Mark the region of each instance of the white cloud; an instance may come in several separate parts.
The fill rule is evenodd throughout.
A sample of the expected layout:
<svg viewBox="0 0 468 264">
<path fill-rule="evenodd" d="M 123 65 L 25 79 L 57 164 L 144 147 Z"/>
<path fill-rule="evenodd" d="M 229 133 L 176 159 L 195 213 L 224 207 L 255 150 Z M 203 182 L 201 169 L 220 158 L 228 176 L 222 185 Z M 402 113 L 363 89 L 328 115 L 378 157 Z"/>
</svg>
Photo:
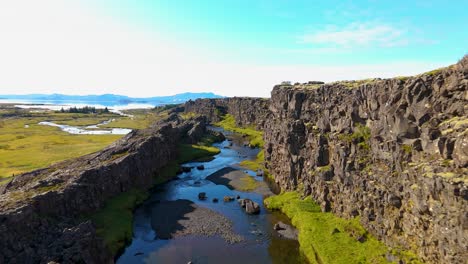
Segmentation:
<svg viewBox="0 0 468 264">
<path fill-rule="evenodd" d="M 300 42 L 303 43 L 325 45 L 329 45 L 347 48 L 360 47 L 387 47 L 400 46 L 408 44 L 408 41 L 405 30 L 397 28 L 393 26 L 383 24 L 371 23 L 359 23 L 355 22 L 343 27 L 339 27 L 334 25 L 329 25 L 322 29 L 310 34 L 306 34 L 300 37 Z"/>
</svg>

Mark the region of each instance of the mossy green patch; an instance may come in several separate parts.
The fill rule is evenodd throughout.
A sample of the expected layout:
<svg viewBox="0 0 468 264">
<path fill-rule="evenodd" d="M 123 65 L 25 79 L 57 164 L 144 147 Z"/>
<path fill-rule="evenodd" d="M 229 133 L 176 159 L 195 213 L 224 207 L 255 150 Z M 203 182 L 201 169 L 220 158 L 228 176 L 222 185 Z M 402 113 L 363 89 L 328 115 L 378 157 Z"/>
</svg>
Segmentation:
<svg viewBox="0 0 468 264">
<path fill-rule="evenodd" d="M 299 231 L 299 241 L 301 249 L 307 257 L 311 263 L 335 263 L 339 264 L 358 263 L 387 263 L 385 255 L 389 250 L 386 246 L 368 233 L 361 225 L 358 218 L 347 220 L 337 217 L 331 213 L 327 213 L 321 212 L 320 206 L 318 205 L 309 198 L 302 200 L 297 192 L 287 192 L 279 195 L 270 197 L 265 200 L 266 207 L 273 210 L 280 210 L 288 216 Z M 408 263 L 420 263 L 415 259 L 407 259 Z"/>
<path fill-rule="evenodd" d="M 349 143 L 353 142 L 364 143 L 360 145 L 358 145 L 362 148 L 366 149 L 370 146 L 367 146 L 367 142 L 370 140 L 371 136 L 371 132 L 370 128 L 366 126 L 361 124 L 357 124 L 354 128 L 354 129 L 353 133 L 349 134 L 339 134 L 338 137 L 339 140 Z"/>
<path fill-rule="evenodd" d="M 226 114 L 220 122 L 214 124 L 217 126 L 221 127 L 226 130 L 235 132 L 240 134 L 247 135 L 249 138 L 249 142 L 250 146 L 255 147 L 263 147 L 264 143 L 263 138 L 263 134 L 261 131 L 257 131 L 254 127 L 239 127 L 236 123 L 235 117 L 229 114 Z"/>
<path fill-rule="evenodd" d="M 350 89 L 354 89 L 367 84 L 371 84 L 375 83 L 378 79 L 372 78 L 367 78 L 369 79 L 353 80 L 349 80 L 339 81 L 331 83 L 333 85 L 342 85 L 347 88 Z"/>
<path fill-rule="evenodd" d="M 154 184 L 156 185 L 164 183 L 174 178 L 179 170 L 180 166 L 177 161 L 172 161 L 156 173 L 154 179 Z"/>
<path fill-rule="evenodd" d="M 148 192 L 135 189 L 129 191 L 121 194 L 107 201 L 104 208 L 93 215 L 91 217 L 97 228 L 97 234 L 104 239 L 104 241 L 111 252 L 114 255 L 131 240 L 133 233 L 133 211 L 137 205 L 144 201 L 148 196 Z"/>
<path fill-rule="evenodd" d="M 454 132 L 452 131 L 462 129 L 468 127 L 468 118 L 460 116 L 456 116 L 452 118 L 447 120 L 446 120 L 439 124 L 439 128 L 441 126 L 447 125 L 450 126 L 445 133 L 443 131 L 443 134 L 448 134 L 449 132 L 446 132 L 450 129 L 451 129 L 450 132 Z"/>
<path fill-rule="evenodd" d="M 179 147 L 179 154 L 178 161 L 179 163 L 183 163 L 191 161 L 203 160 L 207 158 L 220 153 L 220 151 L 218 148 L 210 146 L 199 145 L 191 144 L 180 144 Z"/>
<path fill-rule="evenodd" d="M 422 74 L 420 75 L 428 75 L 433 76 L 439 74 L 444 70 L 448 68 L 446 67 L 442 67 L 444 68 L 440 68 L 429 71 Z"/>
<path fill-rule="evenodd" d="M 407 154 L 411 154 L 412 152 L 412 146 L 410 145 L 403 144 L 402 146 L 401 144 L 401 149 Z"/>
<path fill-rule="evenodd" d="M 398 76 L 394 78 L 405 82 L 406 81 L 412 77 L 409 76 Z"/>
<path fill-rule="evenodd" d="M 326 166 L 317 167 L 317 169 L 316 167 L 317 171 L 322 172 L 326 172 L 331 170 L 331 166 L 330 165 L 326 165 Z"/>
<path fill-rule="evenodd" d="M 186 120 L 197 117 L 198 116 L 199 116 L 198 114 L 191 112 L 186 112 L 178 114 L 185 120 Z"/>
<path fill-rule="evenodd" d="M 258 186 L 258 184 L 256 180 L 251 176 L 250 175 L 246 175 L 246 176 L 240 178 L 239 182 L 239 186 L 235 189 L 237 189 L 241 191 L 251 191 L 255 190 Z"/>
<path fill-rule="evenodd" d="M 240 163 L 240 165 L 253 171 L 256 171 L 260 169 L 265 169 L 264 166 L 264 150 L 261 150 L 257 155 L 255 160 L 245 160 Z"/>
<path fill-rule="evenodd" d="M 262 149 L 257 155 L 255 159 L 256 160 L 245 160 L 240 163 L 241 166 L 245 168 L 249 169 L 253 171 L 263 170 L 264 174 L 264 176 L 271 180 L 273 183 L 274 181 L 274 177 L 270 173 L 268 169 L 266 169 L 265 165 L 264 150 Z"/>
</svg>

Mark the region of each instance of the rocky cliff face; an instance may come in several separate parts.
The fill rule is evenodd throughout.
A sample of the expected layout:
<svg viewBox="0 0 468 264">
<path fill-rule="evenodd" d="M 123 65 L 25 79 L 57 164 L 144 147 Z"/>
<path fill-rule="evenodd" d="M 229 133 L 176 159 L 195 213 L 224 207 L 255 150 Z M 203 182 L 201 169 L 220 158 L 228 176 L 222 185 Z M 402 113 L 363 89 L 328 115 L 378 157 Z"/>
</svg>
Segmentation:
<svg viewBox="0 0 468 264">
<path fill-rule="evenodd" d="M 321 206 L 324 211 L 331 211 L 342 217 L 360 217 L 362 224 L 373 234 L 390 246 L 414 250 L 422 260 L 431 263 L 464 263 L 468 255 L 468 58 L 464 57 L 458 64 L 415 77 L 342 82 L 323 84 L 319 82 L 291 85 L 279 85 L 273 89 L 270 103 L 262 99 L 234 98 L 207 100 L 197 100 L 186 104 L 185 111 L 206 115 L 210 121 L 218 121 L 221 114 L 228 113 L 234 115 L 239 125 L 248 125 L 256 123 L 258 128 L 264 131 L 266 165 L 280 187 L 284 190 L 303 190 L 303 196 L 312 196 Z"/>
<path fill-rule="evenodd" d="M 214 122 L 220 121 L 221 116 L 225 114 L 229 114 L 233 115 L 239 126 L 254 126 L 259 129 L 263 128 L 266 118 L 269 113 L 268 107 L 269 109 L 270 100 L 262 98 L 247 98 L 233 97 L 235 98 L 211 99 L 199 99 L 194 101 L 190 101 L 185 104 L 185 112 L 190 112 L 199 114 L 207 117 L 209 121 Z"/>
<path fill-rule="evenodd" d="M 18 176 L 12 182 L 0 187 L 0 263 L 46 263 L 50 261 L 57 261 L 61 263 L 110 263 L 114 260 L 105 247 L 102 240 L 96 236 L 93 224 L 89 221 L 81 220 L 82 216 L 96 211 L 101 208 L 106 200 L 133 188 L 148 189 L 158 177 L 160 169 L 176 158 L 178 143 L 182 141 L 193 142 L 199 140 L 205 130 L 205 118 L 200 118 L 183 122 L 176 116 L 171 116 L 166 120 L 162 121 L 150 129 L 132 132 L 122 139 L 102 151 L 73 160 L 60 163 L 47 168 Z"/>
<path fill-rule="evenodd" d="M 366 229 L 390 246 L 411 249 L 416 252 L 422 260 L 432 263 L 464 263 L 468 256 L 468 56 L 456 65 L 416 77 L 329 84 L 285 85 L 276 86 L 272 92 L 270 114 L 264 125 L 265 153 L 266 164 L 279 185 L 285 190 L 304 189 L 304 196 L 311 195 L 321 206 L 324 211 L 331 211 L 344 218 L 359 216 Z"/>
</svg>

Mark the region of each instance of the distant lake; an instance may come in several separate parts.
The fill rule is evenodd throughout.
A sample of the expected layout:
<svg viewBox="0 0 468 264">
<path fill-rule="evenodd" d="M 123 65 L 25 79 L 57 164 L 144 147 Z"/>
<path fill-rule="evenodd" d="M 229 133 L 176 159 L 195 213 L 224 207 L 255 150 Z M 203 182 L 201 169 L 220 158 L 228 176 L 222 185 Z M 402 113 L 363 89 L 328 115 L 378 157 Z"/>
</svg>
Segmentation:
<svg viewBox="0 0 468 264">
<path fill-rule="evenodd" d="M 75 107 L 80 108 L 87 106 L 98 108 L 103 108 L 107 107 L 111 110 L 117 110 L 115 111 L 130 109 L 152 108 L 159 105 L 163 105 L 164 104 L 150 103 L 121 103 L 113 101 L 105 102 L 107 101 L 78 101 L 56 100 L 33 100 L 11 99 L 0 99 L 0 104 L 15 104 L 15 106 L 22 108 L 37 108 L 55 110 L 59 110 L 62 108 L 66 109 L 71 107 Z"/>
</svg>

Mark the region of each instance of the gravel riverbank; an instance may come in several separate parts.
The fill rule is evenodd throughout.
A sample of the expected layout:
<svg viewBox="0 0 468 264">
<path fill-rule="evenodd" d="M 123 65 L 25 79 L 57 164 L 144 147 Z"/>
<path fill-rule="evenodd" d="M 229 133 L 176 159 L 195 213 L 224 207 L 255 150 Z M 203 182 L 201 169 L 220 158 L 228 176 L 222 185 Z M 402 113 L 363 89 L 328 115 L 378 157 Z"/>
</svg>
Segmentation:
<svg viewBox="0 0 468 264">
<path fill-rule="evenodd" d="M 214 236 L 218 235 L 231 244 L 243 241 L 243 237 L 234 233 L 233 230 L 231 221 L 222 215 L 207 208 L 201 207 L 188 200 L 179 199 L 174 201 L 163 201 L 155 206 L 151 218 L 151 225 L 155 231 L 158 238 L 163 239 L 169 239 L 180 236 L 195 235 Z"/>
</svg>

